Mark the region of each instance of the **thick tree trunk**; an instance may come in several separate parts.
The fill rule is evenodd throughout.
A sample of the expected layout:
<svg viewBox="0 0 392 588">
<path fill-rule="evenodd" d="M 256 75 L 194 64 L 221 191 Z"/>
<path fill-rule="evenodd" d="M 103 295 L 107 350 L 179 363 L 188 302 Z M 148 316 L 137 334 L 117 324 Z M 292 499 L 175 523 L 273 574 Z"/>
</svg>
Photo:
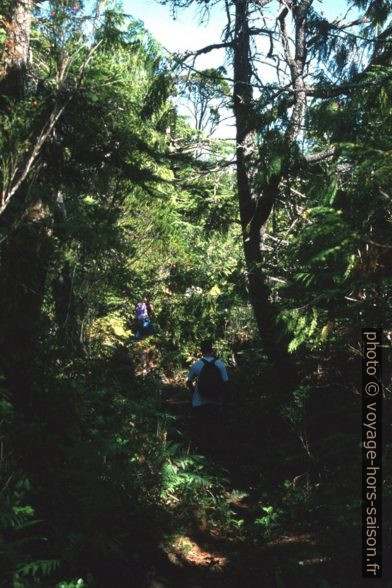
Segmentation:
<svg viewBox="0 0 392 588">
<path fill-rule="evenodd" d="M 277 370 L 284 373 L 282 388 L 286 390 L 295 384 L 295 372 L 292 360 L 287 350 L 287 341 L 280 326 L 276 322 L 277 310 L 271 299 L 271 293 L 266 281 L 266 277 L 263 271 L 264 261 L 261 249 L 263 230 L 271 212 L 279 188 L 280 176 L 275 176 L 264 186 L 261 194 L 255 192 L 252 179 L 256 168 L 254 138 L 253 103 L 251 80 L 252 75 L 250 57 L 250 40 L 248 20 L 249 0 L 237 0 L 234 47 L 234 110 L 237 132 L 236 138 L 237 156 L 237 185 L 245 258 L 249 275 L 249 287 L 251 301 L 264 349 Z"/>
<path fill-rule="evenodd" d="M 29 56 L 30 34 L 32 9 L 33 11 L 34 0 L 12 0 L 10 7 L 9 15 L 7 19 L 7 36 L 4 62 L 0 76 L 0 89 L 3 94 L 17 99 L 23 97 L 26 85 L 26 73 Z"/>
<path fill-rule="evenodd" d="M 41 317 L 41 310 L 45 292 L 47 269 L 51 246 L 46 227 L 41 218 L 31 218 L 20 226 L 3 242 L 1 250 L 0 299 L 0 368 L 4 373 L 14 398 L 15 407 L 28 417 L 31 412 L 33 395 L 32 384 L 34 380 L 33 374 L 38 342 L 42 332 Z"/>
<path fill-rule="evenodd" d="M 1 243 L 0 252 L 0 370 L 5 373 L 8 385 L 13 394 L 15 407 L 27 417 L 31 415 L 33 394 L 32 384 L 37 345 L 41 332 L 41 310 L 44 297 L 48 262 L 50 254 L 51 244 L 46 224 L 47 210 L 40 200 L 31 203 L 26 185 L 22 183 L 15 194 L 12 204 L 1 216 L 0 228 L 6 236 Z M 27 68 L 29 57 L 31 18 L 34 0 L 11 0 L 6 20 L 7 26 L 7 36 L 5 54 L 0 76 L 0 93 L 9 100 L 21 100 L 25 96 L 27 85 Z"/>
</svg>

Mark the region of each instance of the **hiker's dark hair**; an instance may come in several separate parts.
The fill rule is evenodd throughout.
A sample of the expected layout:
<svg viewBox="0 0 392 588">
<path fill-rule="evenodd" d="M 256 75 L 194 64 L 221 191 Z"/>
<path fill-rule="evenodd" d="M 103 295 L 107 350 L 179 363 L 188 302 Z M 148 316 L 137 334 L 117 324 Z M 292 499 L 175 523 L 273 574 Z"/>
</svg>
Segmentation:
<svg viewBox="0 0 392 588">
<path fill-rule="evenodd" d="M 201 350 L 203 353 L 206 352 L 212 352 L 213 348 L 213 343 L 211 339 L 206 339 L 201 342 Z"/>
</svg>

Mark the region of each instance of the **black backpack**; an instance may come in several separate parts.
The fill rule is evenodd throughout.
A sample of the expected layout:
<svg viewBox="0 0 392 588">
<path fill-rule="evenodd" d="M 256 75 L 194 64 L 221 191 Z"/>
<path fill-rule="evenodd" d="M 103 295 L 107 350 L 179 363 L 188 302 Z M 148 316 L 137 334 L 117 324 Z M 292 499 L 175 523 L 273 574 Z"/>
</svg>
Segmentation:
<svg viewBox="0 0 392 588">
<path fill-rule="evenodd" d="M 203 400 L 219 400 L 223 389 L 223 382 L 221 373 L 219 369 L 215 364 L 216 358 L 212 361 L 208 361 L 203 358 L 202 360 L 204 364 L 198 378 L 198 391 Z"/>
</svg>

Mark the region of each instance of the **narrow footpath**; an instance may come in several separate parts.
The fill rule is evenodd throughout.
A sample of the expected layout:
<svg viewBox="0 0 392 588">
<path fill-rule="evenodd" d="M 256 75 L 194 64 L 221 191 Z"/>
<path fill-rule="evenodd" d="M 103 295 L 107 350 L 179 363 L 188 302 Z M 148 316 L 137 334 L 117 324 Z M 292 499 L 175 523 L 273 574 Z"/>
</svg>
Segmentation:
<svg viewBox="0 0 392 588">
<path fill-rule="evenodd" d="M 358 586 L 358 579 L 348 576 L 341 583 L 336 581 L 337 576 L 345 578 L 344 558 L 339 557 L 333 531 L 328 524 L 327 511 L 322 502 L 322 490 L 318 501 L 314 496 L 317 490 L 309 475 L 300 442 L 287 428 L 287 422 L 277 416 L 271 417 L 271 399 L 266 395 L 260 398 L 260 405 L 255 412 L 254 402 L 245 399 L 239 415 L 233 398 L 225 408 L 220 448 L 212 448 L 210 455 L 201 456 L 221 480 L 221 496 L 226 497 L 230 515 L 226 525 L 209 520 L 204 508 L 194 508 L 188 515 L 185 531 L 169 545 L 164 546 L 167 561 L 163 558 L 161 564 L 152 569 L 146 584 L 147 588 L 183 588 L 234 587 L 265 588 Z M 182 444 L 185 455 L 198 456 L 198 447 L 193 447 L 191 436 L 191 414 L 189 392 L 181 383 L 166 382 L 162 387 L 162 403 L 164 411 L 174 417 L 176 425 L 169 441 Z M 302 460 L 303 472 L 297 469 Z M 279 429 L 279 444 L 276 433 Z"/>
</svg>

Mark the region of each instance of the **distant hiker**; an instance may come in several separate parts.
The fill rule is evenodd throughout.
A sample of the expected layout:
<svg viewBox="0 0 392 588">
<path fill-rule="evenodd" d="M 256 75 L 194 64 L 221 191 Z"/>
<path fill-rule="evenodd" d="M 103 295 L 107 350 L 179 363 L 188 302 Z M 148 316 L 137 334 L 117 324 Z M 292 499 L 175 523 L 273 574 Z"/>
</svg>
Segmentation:
<svg viewBox="0 0 392 588">
<path fill-rule="evenodd" d="M 214 356 L 212 341 L 208 339 L 201 342 L 201 350 L 203 357 L 192 365 L 189 372 L 187 380 L 187 385 L 191 392 L 193 392 L 192 401 L 193 412 L 195 428 L 194 432 L 197 441 L 203 450 L 213 449 L 212 445 L 217 445 L 221 409 L 228 380 L 228 376 L 225 364 Z"/>
<path fill-rule="evenodd" d="M 137 303 L 135 310 L 136 322 L 136 326 L 137 330 L 133 339 L 138 340 L 142 338 L 155 333 L 156 331 L 155 327 L 151 324 L 151 317 L 154 316 L 154 309 L 147 296 L 144 296 L 143 300 Z"/>
</svg>

